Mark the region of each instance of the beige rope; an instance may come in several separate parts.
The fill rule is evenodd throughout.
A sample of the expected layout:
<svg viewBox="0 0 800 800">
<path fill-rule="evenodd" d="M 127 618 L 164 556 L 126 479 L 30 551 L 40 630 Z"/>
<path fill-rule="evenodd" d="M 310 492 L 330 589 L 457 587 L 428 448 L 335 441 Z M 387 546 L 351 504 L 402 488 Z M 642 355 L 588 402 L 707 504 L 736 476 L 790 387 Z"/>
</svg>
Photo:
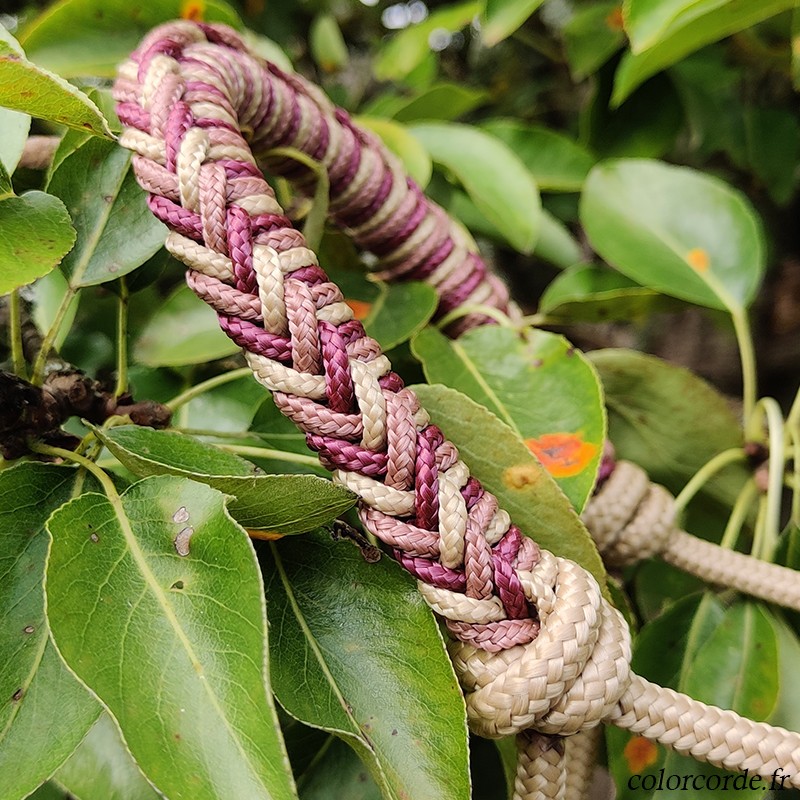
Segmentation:
<svg viewBox="0 0 800 800">
<path fill-rule="evenodd" d="M 618 461 L 611 475 L 589 502 L 582 515 L 583 521 L 595 540 L 606 563 L 613 567 L 621 567 L 658 555 L 667 562 L 711 584 L 733 589 L 763 600 L 800 611 L 800 574 L 795 570 L 769 563 L 698 538 L 674 527 L 674 500 L 664 487 L 651 483 L 643 470 L 630 462 Z"/>
<path fill-rule="evenodd" d="M 602 726 L 579 732 L 572 736 L 565 739 L 565 763 L 566 781 L 565 800 L 587 800 L 592 782 L 602 735 Z"/>
<path fill-rule="evenodd" d="M 556 736 L 547 736 L 528 731 L 517 736 L 517 769 L 515 779 L 515 798 L 523 798 L 527 800 L 564 800 L 568 776 L 564 761 L 565 757 L 564 739 Z"/>
</svg>

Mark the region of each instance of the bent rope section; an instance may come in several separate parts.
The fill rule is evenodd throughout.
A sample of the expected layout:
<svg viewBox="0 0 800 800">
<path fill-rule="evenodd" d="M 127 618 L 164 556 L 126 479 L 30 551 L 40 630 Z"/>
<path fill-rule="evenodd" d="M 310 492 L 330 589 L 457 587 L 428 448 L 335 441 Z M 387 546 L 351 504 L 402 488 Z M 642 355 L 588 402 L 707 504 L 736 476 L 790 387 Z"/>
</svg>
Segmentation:
<svg viewBox="0 0 800 800">
<path fill-rule="evenodd" d="M 318 90 L 249 54 L 236 33 L 225 27 L 177 21 L 153 31 L 122 68 L 115 89 L 125 145 L 135 152 L 133 164 L 154 213 L 171 229 L 166 246 L 189 267 L 188 284 L 217 311 L 222 329 L 242 347 L 257 380 L 274 393 L 277 406 L 306 433 L 307 441 L 336 480 L 359 494 L 362 524 L 391 548 L 397 560 L 415 577 L 426 600 L 445 620 L 454 638 L 450 651 L 465 694 L 471 727 L 485 736 L 521 735 L 517 795 L 520 800 L 564 795 L 563 737 L 606 720 L 716 765 L 768 775 L 781 768 L 800 787 L 800 736 L 698 702 L 645 681 L 630 672 L 630 635 L 622 616 L 604 600 L 595 579 L 580 566 L 538 548 L 484 490 L 391 367 L 375 341 L 369 338 L 281 209 L 252 156 L 266 139 L 285 146 L 319 137 L 315 157 L 328 168 L 339 214 L 373 213 L 361 192 L 399 192 L 401 167 L 384 151 L 379 162 L 366 154 L 379 148 L 328 103 Z M 469 264 L 469 287 L 504 307 L 504 293 L 455 236 L 434 272 L 448 260 Z M 427 249 L 429 241 L 398 209 L 376 225 L 402 220 L 392 263 L 420 263 L 418 248 Z M 403 178 L 403 195 L 413 217 L 437 218 L 437 211 Z M 451 304 L 465 302 L 464 276 L 449 294 Z M 355 237 L 367 235 L 349 218 Z"/>
<path fill-rule="evenodd" d="M 657 555 L 667 562 L 711 584 L 731 588 L 769 602 L 800 611 L 800 575 L 794 570 L 764 561 L 695 537 L 674 527 L 674 498 L 665 488 L 651 482 L 643 469 L 629 462 L 619 461 L 610 475 L 591 499 L 584 510 L 582 519 L 595 540 L 606 564 L 613 567 L 623 567 Z"/>
</svg>

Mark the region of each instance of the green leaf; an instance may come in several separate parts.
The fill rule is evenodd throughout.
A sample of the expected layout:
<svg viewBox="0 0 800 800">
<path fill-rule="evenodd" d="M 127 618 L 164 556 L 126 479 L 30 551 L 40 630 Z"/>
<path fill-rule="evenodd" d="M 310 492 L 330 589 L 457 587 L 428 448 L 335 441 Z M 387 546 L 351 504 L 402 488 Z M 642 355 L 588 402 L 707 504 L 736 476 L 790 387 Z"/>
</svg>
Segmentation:
<svg viewBox="0 0 800 800">
<path fill-rule="evenodd" d="M 482 30 L 482 38 L 487 46 L 492 47 L 505 39 L 520 27 L 535 10 L 541 6 L 544 0 L 486 0 L 486 5 Z"/>
<path fill-rule="evenodd" d="M 713 456 L 726 449 L 743 446 L 741 428 L 726 399 L 708 384 L 688 370 L 668 363 L 652 356 L 625 349 L 608 349 L 591 352 L 588 356 L 598 371 L 604 389 L 609 418 L 609 438 L 613 443 L 619 457 L 633 461 L 645 469 L 652 480 L 676 492 Z M 732 504 L 749 472 L 742 465 L 733 465 L 726 468 L 707 484 L 704 490 L 724 503 Z"/>
<path fill-rule="evenodd" d="M 0 25 L 0 105 L 19 112 L 89 132 L 96 136 L 114 139 L 104 115 L 85 94 L 39 65 L 28 61 L 16 40 Z M 19 146 L 20 127 L 24 127 L 27 136 L 27 126 L 19 117 L 11 118 L 4 114 L 2 121 L 13 123 L 10 141 L 3 143 L 3 149 L 13 153 Z"/>
<path fill-rule="evenodd" d="M 107 713 L 103 713 L 75 752 L 55 774 L 54 779 L 74 796 L 83 800 L 158 800 L 161 796 L 146 780 L 123 743 L 115 723 Z"/>
<path fill-rule="evenodd" d="M 778 695 L 778 663 L 777 640 L 770 621 L 762 607 L 751 601 L 741 601 L 728 608 L 713 634 L 703 641 L 682 680 L 681 689 L 691 696 L 722 708 L 730 708 L 755 721 L 762 721 L 769 718 L 775 707 Z"/>
<path fill-rule="evenodd" d="M 359 116 L 354 120 L 358 125 L 371 131 L 379 136 L 387 148 L 401 159 L 406 170 L 413 179 L 423 188 L 427 185 L 431 177 L 432 167 L 431 159 L 427 151 L 418 140 L 408 130 L 405 126 L 394 121 L 382 118 Z"/>
<path fill-rule="evenodd" d="M 734 311 L 750 303 L 758 289 L 765 264 L 765 249 L 760 221 L 744 195 L 717 179 L 690 169 L 647 160 L 618 160 L 606 162 L 595 167 L 588 177 L 581 200 L 581 220 L 592 245 L 606 261 L 640 284 L 701 305 Z"/>
<path fill-rule="evenodd" d="M 40 191 L 30 191 L 20 197 L 10 196 L 0 200 L 0 295 L 5 294 L 20 286 L 30 283 L 54 269 L 71 249 L 77 237 L 65 205 L 58 198 Z"/>
<path fill-rule="evenodd" d="M 186 479 L 164 476 L 144 479 L 117 498 L 88 493 L 60 508 L 47 523 L 53 538 L 47 569 L 46 590 L 52 636 L 71 669 L 95 692 L 117 720 L 133 757 L 154 785 L 173 800 L 240 797 L 272 799 L 296 797 L 271 698 L 266 687 L 266 626 L 263 589 L 252 548 L 244 531 L 229 518 L 220 492 Z"/>
<path fill-rule="evenodd" d="M 48 541 L 45 523 L 50 514 L 80 489 L 76 484 L 77 470 L 29 461 L 0 472 L 0 658 L 0 791 L 1 800 L 18 800 L 36 789 L 77 747 L 100 713 L 100 707 L 65 666 L 49 639 L 42 585 Z"/>
<path fill-rule="evenodd" d="M 768 608 L 765 612 L 769 617 L 776 637 L 778 652 L 779 684 L 779 692 L 776 706 L 769 719 L 769 723 L 796 731 L 800 726 L 800 710 L 797 703 L 800 690 L 800 676 L 795 666 L 800 658 L 800 642 L 794 630 L 780 617 L 772 613 Z"/>
<path fill-rule="evenodd" d="M 505 509 L 524 533 L 555 554 L 575 561 L 594 575 L 608 599 L 604 568 L 593 541 L 562 491 L 515 432 L 490 411 L 459 392 L 444 386 L 416 385 L 414 389 L 433 422 L 458 449 L 461 457 L 472 473 L 498 500 L 501 508 Z"/>
<path fill-rule="evenodd" d="M 15 195 L 10 175 L 0 160 L 0 201 L 4 200 L 10 197 L 14 197 Z"/>
<path fill-rule="evenodd" d="M 250 374 L 204 392 L 179 409 L 176 416 L 182 427 L 220 432 L 231 432 L 238 433 L 248 428 L 261 405 L 270 399 L 270 395 L 263 388 Z"/>
<path fill-rule="evenodd" d="M 539 220 L 539 233 L 533 251 L 534 255 L 563 269 L 581 260 L 583 255 L 581 248 L 564 223 L 546 209 L 542 208 Z M 503 244 L 505 238 L 498 230 L 477 208 L 473 202 L 464 192 L 441 179 L 434 181 L 428 191 L 440 205 L 444 207 L 451 216 L 461 221 L 472 233 L 488 237 Z"/>
<path fill-rule="evenodd" d="M 632 667 L 635 672 L 661 685 L 678 688 L 682 671 L 686 669 L 705 639 L 712 635 L 724 616 L 726 610 L 713 594 L 707 593 L 703 595 L 697 594 L 681 598 L 661 616 L 644 626 L 635 640 Z M 619 800 L 641 800 L 644 791 L 640 788 L 642 779 L 659 779 L 669 753 L 664 748 L 646 739 L 610 726 L 607 730 L 607 747 L 609 758 L 609 768 L 615 780 Z M 698 773 L 702 766 L 696 762 L 690 762 L 677 773 Z M 639 782 L 628 783 L 633 776 L 638 776 Z M 664 774 L 673 774 L 665 769 Z"/>
<path fill-rule="evenodd" d="M 749 27 L 795 6 L 795 0 L 670 0 L 630 0 L 626 7 L 626 30 L 631 40 L 632 50 L 625 55 L 617 71 L 613 101 L 617 105 L 647 78 L 705 45 Z"/>
<path fill-rule="evenodd" d="M 294 718 L 340 735 L 364 760 L 386 799 L 435 798 L 439 800 L 469 800 L 467 737 L 464 703 L 436 623 L 409 576 L 387 557 L 369 565 L 350 542 L 333 542 L 327 534 L 317 532 L 301 539 L 284 540 L 266 552 L 263 560 L 271 635 L 270 659 L 274 691 L 280 703 Z"/>
<path fill-rule="evenodd" d="M 487 91 L 453 83 L 441 82 L 435 84 L 410 100 L 400 99 L 390 114 L 395 120 L 406 123 L 424 120 L 451 120 L 456 119 L 486 103 L 490 96 Z"/>
<path fill-rule="evenodd" d="M 265 475 L 252 463 L 192 437 L 175 432 L 155 430 L 137 426 L 121 426 L 105 430 L 95 428 L 95 433 L 124 466 L 139 477 L 167 474 L 186 477 L 208 485 L 232 497 L 228 509 L 235 520 L 245 528 L 256 530 L 273 530 L 285 534 L 307 531 L 332 520 L 355 504 L 356 498 L 351 492 L 324 479 L 313 475 Z"/>
<path fill-rule="evenodd" d="M 412 126 L 411 131 L 428 150 L 433 160 L 453 172 L 478 208 L 503 235 L 511 245 L 521 252 L 529 253 L 533 250 L 538 234 L 541 206 L 537 185 L 524 164 L 506 144 L 476 128 L 454 123 L 430 123 Z"/>
<path fill-rule="evenodd" d="M 592 264 L 574 264 L 559 275 L 550 283 L 540 298 L 539 311 L 552 318 L 569 322 L 589 322 L 628 321 L 645 318 L 671 302 L 654 290 L 639 286 L 618 272 Z"/>
<path fill-rule="evenodd" d="M 115 77 L 117 67 L 140 42 L 144 35 L 159 24 L 183 17 L 196 18 L 197 12 L 206 22 L 220 22 L 239 28 L 241 24 L 238 14 L 230 5 L 222 0 L 203 0 L 197 3 L 190 0 L 160 0 L 156 3 L 142 0 L 59 0 L 24 27 L 20 40 L 31 59 L 66 78 L 86 76 Z"/>
<path fill-rule="evenodd" d="M 429 15 L 423 22 L 409 27 L 394 36 L 380 52 L 374 64 L 374 74 L 377 79 L 383 81 L 401 80 L 424 61 L 430 52 L 429 38 L 433 32 L 439 29 L 452 33 L 466 26 L 482 10 L 484 0 L 470 0 L 438 9 Z"/>
<path fill-rule="evenodd" d="M 441 383 L 458 390 L 484 406 L 505 422 L 541 461 L 576 508 L 582 509 L 593 488 L 605 437 L 605 417 L 599 381 L 590 363 L 562 337 L 544 331 L 528 329 L 522 333 L 498 326 L 484 326 L 469 331 L 453 342 L 434 328 L 426 328 L 413 341 L 412 352 L 421 361 L 428 383 Z"/>
<path fill-rule="evenodd" d="M 348 60 L 348 51 L 340 28 L 334 16 L 330 12 L 316 15 L 312 22 L 309 33 L 309 45 L 312 56 L 320 68 L 326 72 L 334 72 L 345 66 Z"/>
<path fill-rule="evenodd" d="M 239 351 L 239 347 L 223 333 L 219 327 L 216 314 L 212 309 L 196 297 L 186 285 L 180 285 L 161 305 L 143 328 L 134 347 L 135 358 L 148 366 L 180 366 L 190 364 L 201 364 L 227 356 Z"/>
<path fill-rule="evenodd" d="M 581 80 L 595 73 L 626 42 L 622 24 L 620 0 L 602 1 L 578 7 L 562 30 L 570 71 L 575 80 Z"/>
<path fill-rule="evenodd" d="M 78 235 L 76 247 L 64 261 L 63 269 L 73 287 L 82 287 L 114 280 L 138 267 L 158 251 L 166 237 L 166 228 L 152 214 L 147 207 L 145 194 L 138 185 L 130 167 L 131 153 L 115 144 L 92 138 L 65 158 L 53 172 L 47 190 L 63 200 L 71 216 Z"/>
<path fill-rule="evenodd" d="M 595 157 L 584 148 L 561 133 L 539 126 L 527 124 L 517 120 L 507 119 L 496 119 L 482 122 L 481 128 L 502 141 L 522 160 L 542 191 L 580 191 L 587 175 L 596 161 Z"/>
<path fill-rule="evenodd" d="M 28 800 L 73 800 L 68 796 L 52 782 L 48 782 L 43 784 L 32 794 L 28 795 Z"/>
<path fill-rule="evenodd" d="M 680 685 L 680 690 L 704 702 L 735 711 L 746 717 L 759 721 L 766 719 L 776 705 L 778 694 L 778 662 L 777 639 L 770 620 L 763 608 L 751 602 L 741 602 L 727 609 L 714 630 L 703 640 L 690 663 L 685 665 Z M 732 781 L 730 773 L 669 751 L 664 762 L 665 775 L 692 773 L 699 776 L 717 775 L 721 781 L 727 776 Z M 764 796 L 765 786 L 748 786 L 745 782 L 744 786 L 732 784 L 737 790 L 737 796 L 754 799 Z M 655 791 L 654 798 L 661 800 L 678 800 L 686 795 L 680 788 Z M 730 788 L 726 786 L 717 790 L 705 788 L 703 795 L 724 800 L 730 797 Z"/>
<path fill-rule="evenodd" d="M 438 295 L 430 285 L 417 281 L 393 284 L 382 284 L 380 293 L 371 308 L 369 314 L 364 321 L 365 330 L 369 336 L 376 339 L 385 352 L 409 339 L 421 330 L 432 317 L 438 305 Z"/>
<path fill-rule="evenodd" d="M 339 739 L 332 736 L 310 769 L 306 771 L 298 782 L 300 800 L 381 800 L 382 796 L 379 788 L 355 752 Z"/>
<path fill-rule="evenodd" d="M 21 156 L 28 136 L 30 124 L 30 115 L 4 108 L 0 108 L 0 130 L 4 131 L 0 142 L 0 163 L 9 174 L 13 174 Z"/>
</svg>

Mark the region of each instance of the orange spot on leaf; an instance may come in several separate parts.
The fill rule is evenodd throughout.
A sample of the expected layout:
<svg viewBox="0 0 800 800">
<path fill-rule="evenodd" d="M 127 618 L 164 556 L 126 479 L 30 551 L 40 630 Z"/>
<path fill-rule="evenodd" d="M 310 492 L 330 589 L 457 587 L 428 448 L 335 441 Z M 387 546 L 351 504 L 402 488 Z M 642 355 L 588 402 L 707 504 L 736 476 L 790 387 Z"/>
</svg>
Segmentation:
<svg viewBox="0 0 800 800">
<path fill-rule="evenodd" d="M 609 29 L 616 32 L 624 29 L 624 21 L 623 17 L 622 6 L 618 6 L 611 11 L 606 17 L 605 22 Z"/>
<path fill-rule="evenodd" d="M 184 19 L 197 22 L 204 21 L 205 17 L 205 4 L 204 0 L 186 0 L 182 3 L 180 17 Z"/>
<path fill-rule="evenodd" d="M 356 319 L 360 321 L 364 320 L 369 314 L 373 305 L 367 302 L 351 299 L 345 299 L 346 304 L 351 308 Z"/>
<path fill-rule="evenodd" d="M 532 438 L 525 441 L 526 445 L 537 458 L 545 469 L 554 477 L 569 477 L 577 474 L 584 470 L 598 452 L 598 446 L 590 442 L 586 442 L 577 434 L 563 432 L 559 433 L 545 434 L 538 438 Z"/>
<path fill-rule="evenodd" d="M 658 759 L 658 749 L 655 744 L 641 736 L 635 736 L 629 740 L 624 749 L 623 754 L 631 774 L 639 774 L 652 765 L 656 763 Z"/>
<path fill-rule="evenodd" d="M 710 258 L 708 252 L 701 248 L 694 248 L 687 253 L 685 258 L 688 264 L 694 269 L 699 272 L 704 272 L 708 270 L 710 265 Z"/>
</svg>

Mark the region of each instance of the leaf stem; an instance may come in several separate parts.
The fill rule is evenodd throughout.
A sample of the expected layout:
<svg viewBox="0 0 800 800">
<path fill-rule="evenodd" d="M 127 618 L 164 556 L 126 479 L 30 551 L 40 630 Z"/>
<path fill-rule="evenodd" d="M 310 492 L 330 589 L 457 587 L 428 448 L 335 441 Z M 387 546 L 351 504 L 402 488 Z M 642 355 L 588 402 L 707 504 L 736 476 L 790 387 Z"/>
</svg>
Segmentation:
<svg viewBox="0 0 800 800">
<path fill-rule="evenodd" d="M 318 459 L 310 455 L 294 453 L 274 449 L 251 446 L 221 443 L 216 445 L 219 448 L 239 455 L 273 459 L 319 468 L 320 466 Z"/>
<path fill-rule="evenodd" d="M 756 404 L 757 392 L 757 373 L 755 355 L 752 334 L 747 310 L 740 306 L 732 306 L 730 310 L 740 353 L 743 388 L 743 417 L 745 425 L 748 425 Z"/>
<path fill-rule="evenodd" d="M 23 348 L 22 336 L 21 307 L 19 294 L 19 290 L 15 288 L 11 293 L 9 299 L 9 311 L 10 315 L 9 324 L 9 333 L 13 370 L 16 375 L 24 379 L 27 379 L 26 365 Z"/>
<path fill-rule="evenodd" d="M 757 495 L 758 490 L 754 480 L 750 479 L 741 490 L 738 495 L 729 518 L 722 538 L 720 542 L 720 547 L 727 549 L 735 549 L 736 544 L 751 504 Z"/>
<path fill-rule="evenodd" d="M 48 358 L 62 327 L 70 307 L 77 293 L 76 289 L 69 284 L 54 317 L 53 322 L 42 340 L 41 347 L 34 364 L 31 381 L 35 385 L 41 385 L 44 378 L 44 373 Z"/>
<path fill-rule="evenodd" d="M 199 396 L 215 388 L 238 379 L 253 374 L 249 367 L 243 367 L 213 377 L 207 380 L 193 386 L 177 395 L 165 404 L 174 413 L 177 409 Z"/>
<path fill-rule="evenodd" d="M 687 483 L 675 499 L 675 511 L 678 516 L 685 510 L 689 503 L 703 486 L 707 484 L 716 474 L 729 464 L 744 460 L 745 456 L 743 448 L 738 447 L 728 449 L 719 453 L 710 459 Z"/>
<path fill-rule="evenodd" d="M 75 463 L 82 467 L 92 474 L 97 480 L 110 500 L 119 500 L 119 495 L 113 483 L 106 473 L 91 460 L 73 451 L 36 442 L 32 442 L 28 447 L 33 451 L 42 454 L 61 458 L 68 461 Z"/>
<path fill-rule="evenodd" d="M 778 542 L 780 530 L 780 518 L 786 457 L 784 426 L 784 422 L 780 407 L 776 400 L 768 397 L 758 401 L 754 410 L 754 415 L 757 420 L 760 416 L 758 412 L 763 411 L 767 421 L 769 450 L 768 485 L 762 524 L 757 528 L 753 546 L 753 555 L 765 560 L 771 560 L 775 548 Z"/>
<path fill-rule="evenodd" d="M 120 277 L 119 282 L 119 293 L 117 309 L 117 379 L 114 397 L 118 398 L 127 392 L 128 388 L 128 305 L 129 293 L 125 277 Z"/>
</svg>

